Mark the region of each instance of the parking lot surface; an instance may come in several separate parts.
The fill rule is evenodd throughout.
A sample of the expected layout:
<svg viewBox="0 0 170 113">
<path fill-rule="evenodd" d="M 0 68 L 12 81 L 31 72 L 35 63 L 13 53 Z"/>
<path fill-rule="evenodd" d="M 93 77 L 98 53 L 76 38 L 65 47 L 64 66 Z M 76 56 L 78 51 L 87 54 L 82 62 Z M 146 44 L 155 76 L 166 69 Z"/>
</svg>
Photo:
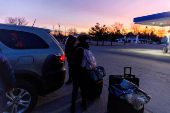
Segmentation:
<svg viewBox="0 0 170 113">
<path fill-rule="evenodd" d="M 87 100 L 87 111 L 83 111 L 80 106 L 81 100 L 81 96 L 80 91 L 77 98 L 76 109 L 76 113 L 107 113 L 108 90 L 109 82 L 109 75 L 123 75 L 124 67 L 132 67 L 132 74 L 136 75 L 140 79 L 140 83 L 139 87 L 152 96 L 151 101 L 145 105 L 145 113 L 169 113 L 170 109 L 170 105 L 169 96 L 170 92 L 169 88 L 170 84 L 170 76 L 169 72 L 170 68 L 170 54 L 163 54 L 162 51 L 163 45 L 139 44 L 129 44 L 123 45 L 125 44 L 114 43 L 113 46 L 97 46 L 94 44 L 90 44 L 90 49 L 93 53 L 96 59 L 98 66 L 103 66 L 106 71 L 106 75 L 104 78 L 103 91 L 99 99 L 93 101 Z M 72 88 L 72 84 L 65 85 L 62 88 L 50 94 L 45 97 L 40 97 L 36 107 L 32 113 L 70 113 L 71 99 Z M 65 63 L 67 70 L 66 81 L 68 78 L 68 71 L 67 62 Z"/>
</svg>

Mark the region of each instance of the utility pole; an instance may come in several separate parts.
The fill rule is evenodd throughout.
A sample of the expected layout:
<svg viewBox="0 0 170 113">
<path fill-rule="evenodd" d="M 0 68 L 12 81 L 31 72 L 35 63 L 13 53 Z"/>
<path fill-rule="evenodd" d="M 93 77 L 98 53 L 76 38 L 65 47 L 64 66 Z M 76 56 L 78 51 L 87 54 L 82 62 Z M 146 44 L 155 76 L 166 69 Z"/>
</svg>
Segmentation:
<svg viewBox="0 0 170 113">
<path fill-rule="evenodd" d="M 65 27 L 65 37 L 66 35 L 66 25 Z"/>
<path fill-rule="evenodd" d="M 58 24 L 59 26 L 59 36 L 60 34 L 60 24 Z"/>
<path fill-rule="evenodd" d="M 53 26 L 53 34 L 55 34 L 54 25 Z"/>
</svg>

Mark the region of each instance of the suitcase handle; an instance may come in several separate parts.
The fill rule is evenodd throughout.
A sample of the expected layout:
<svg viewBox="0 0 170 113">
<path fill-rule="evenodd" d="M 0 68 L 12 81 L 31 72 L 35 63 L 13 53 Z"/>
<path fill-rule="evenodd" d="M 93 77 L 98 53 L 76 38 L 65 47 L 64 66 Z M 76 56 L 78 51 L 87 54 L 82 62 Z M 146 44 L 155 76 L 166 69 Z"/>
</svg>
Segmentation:
<svg viewBox="0 0 170 113">
<path fill-rule="evenodd" d="M 124 78 L 128 77 L 132 77 L 135 78 L 135 75 L 131 75 L 131 67 L 124 67 Z M 130 71 L 130 73 L 128 74 L 126 73 L 126 69 L 129 69 Z"/>
</svg>

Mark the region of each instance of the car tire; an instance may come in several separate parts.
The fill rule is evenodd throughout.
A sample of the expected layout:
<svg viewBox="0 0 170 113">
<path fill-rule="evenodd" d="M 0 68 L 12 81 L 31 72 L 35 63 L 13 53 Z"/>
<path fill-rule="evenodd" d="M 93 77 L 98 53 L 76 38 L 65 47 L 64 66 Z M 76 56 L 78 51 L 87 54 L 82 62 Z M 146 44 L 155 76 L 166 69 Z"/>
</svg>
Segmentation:
<svg viewBox="0 0 170 113">
<path fill-rule="evenodd" d="M 8 106 L 6 111 L 9 112 L 14 113 L 18 112 L 25 113 L 29 113 L 33 110 L 36 105 L 38 98 L 38 94 L 36 89 L 35 86 L 30 83 L 26 81 L 21 80 L 17 80 L 16 83 L 14 92 L 10 93 L 6 93 L 7 99 L 7 104 Z"/>
</svg>

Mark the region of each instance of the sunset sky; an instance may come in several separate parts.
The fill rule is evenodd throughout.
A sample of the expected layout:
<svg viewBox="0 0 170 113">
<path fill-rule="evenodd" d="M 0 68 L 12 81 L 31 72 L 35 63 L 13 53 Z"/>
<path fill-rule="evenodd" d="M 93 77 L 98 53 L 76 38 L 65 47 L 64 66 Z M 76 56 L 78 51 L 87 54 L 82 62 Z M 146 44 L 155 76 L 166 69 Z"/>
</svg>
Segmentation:
<svg viewBox="0 0 170 113">
<path fill-rule="evenodd" d="M 45 27 L 49 29 L 53 30 L 53 26 L 54 24 L 54 29 L 58 30 L 58 24 L 60 24 L 60 29 L 64 31 L 66 26 L 66 29 L 72 28 L 76 28 L 79 32 L 87 32 L 91 27 L 95 26 L 97 22 L 101 25 L 105 25 L 110 26 L 117 22 L 123 23 L 124 28 L 129 28 L 131 24 L 132 22 L 133 24 L 133 18 L 158 13 L 170 11 L 170 0 L 0 0 L 0 23 L 4 23 L 5 22 L 5 18 L 10 17 L 25 17 L 25 18 L 28 22 L 28 26 L 32 26 L 35 19 L 36 19 L 34 26 L 43 28 Z"/>
</svg>

